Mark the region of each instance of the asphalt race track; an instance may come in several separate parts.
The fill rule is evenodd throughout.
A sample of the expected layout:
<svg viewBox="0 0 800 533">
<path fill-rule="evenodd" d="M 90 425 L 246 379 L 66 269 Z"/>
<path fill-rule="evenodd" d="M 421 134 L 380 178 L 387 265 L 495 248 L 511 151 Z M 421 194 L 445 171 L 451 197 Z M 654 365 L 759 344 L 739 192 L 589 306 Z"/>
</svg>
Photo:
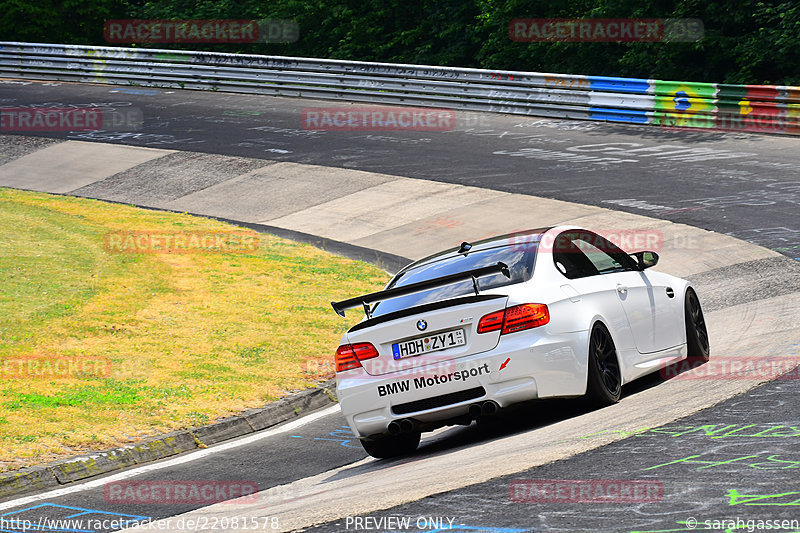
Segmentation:
<svg viewBox="0 0 800 533">
<path fill-rule="evenodd" d="M 799 518 L 800 494 L 797 469 L 800 465 L 796 412 L 800 411 L 799 385 L 796 381 L 773 382 L 754 390 L 744 398 L 734 398 L 717 406 L 663 427 L 634 433 L 630 438 L 561 461 L 388 509 L 371 515 L 347 518 L 315 527 L 307 531 L 329 532 L 353 529 L 360 518 L 365 525 L 368 517 L 375 523 L 382 518 L 424 529 L 434 524 L 466 531 L 542 532 L 551 531 L 619 531 L 646 533 L 707 529 L 705 521 L 742 520 L 790 520 Z M 557 484 L 567 480 L 595 479 L 601 472 L 607 480 L 642 480 L 652 491 L 648 501 L 624 504 L 616 502 L 580 501 L 581 493 L 567 486 L 558 493 Z M 486 434 L 500 437 L 506 430 L 489 429 Z M 776 414 L 760 419 L 766 410 Z M 729 531 L 746 531 L 747 527 L 734 528 Z M 582 438 L 591 439 L 597 435 L 589 434 Z"/>
<path fill-rule="evenodd" d="M 363 458 L 367 455 L 338 416 L 324 416 L 292 431 L 278 434 L 234 449 L 213 454 L 201 461 L 192 461 L 169 467 L 167 476 L 162 469 L 135 476 L 136 481 L 185 480 L 245 481 L 255 483 L 261 491 L 319 473 L 334 467 L 346 465 Z M 41 501 L 34 501 L 0 512 L 8 520 L 39 520 L 43 515 L 55 521 L 75 513 L 64 513 L 64 508 L 76 508 L 97 510 L 97 517 L 123 515 L 163 518 L 197 509 L 200 504 L 167 505 L 159 504 L 147 505 L 113 502 L 114 494 L 104 490 L 104 485 L 116 477 L 106 477 L 98 487 L 48 499 L 43 509 Z M 98 529 L 94 531 L 109 531 L 113 529 Z"/>
<path fill-rule="evenodd" d="M 191 511 L 205 517 L 202 504 L 119 503 L 109 496 L 108 484 L 127 481 L 201 480 L 253 482 L 262 493 L 256 509 L 241 510 L 244 525 L 207 521 L 195 527 L 173 523 L 171 530 L 290 530 L 294 524 L 273 522 L 272 508 L 295 506 L 312 517 L 336 516 L 340 518 L 298 520 L 308 531 L 485 531 L 514 532 L 583 531 L 660 532 L 704 530 L 755 531 L 748 520 L 789 520 L 768 529 L 800 532 L 800 484 L 800 381 L 796 372 L 788 379 L 771 382 L 659 427 L 626 419 L 625 430 L 609 429 L 640 400 L 656 410 L 680 412 L 672 402 L 682 402 L 681 394 L 661 395 L 672 383 L 653 376 L 625 386 L 623 404 L 594 412 L 578 401 L 544 401 L 518 407 L 485 424 L 443 429 L 425 436 L 418 452 L 406 460 L 372 461 L 348 432 L 335 406 L 297 421 L 234 447 L 227 443 L 160 462 L 42 494 L 26 494 L 0 503 L 0 519 L 39 521 L 35 531 L 77 531 L 78 527 L 40 520 L 99 517 L 132 520 L 174 518 Z M 763 300 L 797 289 L 800 253 L 800 157 L 797 138 L 733 133 L 661 130 L 656 128 L 458 112 L 455 128 L 441 132 L 316 132 L 303 129 L 300 118 L 303 107 L 341 107 L 342 103 L 228 94 L 52 83 L 0 83 L 0 105 L 54 107 L 85 105 L 118 110 L 139 109 L 145 123 L 135 131 L 16 133 L 27 135 L 190 151 L 362 170 L 577 202 L 678 222 L 730 235 L 774 250 L 788 257 L 765 268 L 696 277 L 693 283 L 716 291 L 702 296 L 707 313 Z M 634 480 L 652 489 L 645 500 L 603 502 L 571 489 L 566 480 L 581 480 L 593 490 L 613 490 Z M 784 288 L 763 281 L 763 293 L 734 294 L 726 289 L 726 276 L 774 277 Z M 682 389 L 686 403 L 702 402 L 706 389 L 689 385 Z M 487 464 L 520 463 L 528 445 L 530 467 L 486 469 Z M 402 492 L 417 481 L 420 497 L 384 497 L 395 488 Z M 239 511 L 237 504 L 218 503 L 214 508 L 232 519 Z M 333 509 L 340 495 L 344 506 L 326 515 L 314 507 L 325 499 Z M 797 308 L 786 307 L 782 319 L 796 327 Z M 0 531 L 24 531 L 19 522 L 0 526 Z M 550 456 L 548 449 L 571 450 L 562 456 Z M 83 527 L 87 531 L 110 531 L 115 527 Z M 360 489 L 364 505 L 352 504 Z M 473 475 L 472 483 L 449 481 Z M 712 345 L 712 357 L 726 348 Z M 347 500 L 337 487 L 350 489 Z"/>
</svg>

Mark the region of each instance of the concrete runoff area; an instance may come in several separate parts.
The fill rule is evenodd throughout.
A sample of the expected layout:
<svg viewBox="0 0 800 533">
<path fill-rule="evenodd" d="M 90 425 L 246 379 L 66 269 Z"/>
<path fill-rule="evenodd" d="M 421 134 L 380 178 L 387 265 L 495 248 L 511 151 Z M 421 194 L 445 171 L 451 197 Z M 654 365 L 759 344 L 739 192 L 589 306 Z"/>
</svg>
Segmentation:
<svg viewBox="0 0 800 533">
<path fill-rule="evenodd" d="M 53 193 L 68 193 L 88 184 L 96 182 L 130 168 L 171 153 L 172 151 L 150 148 L 119 146 L 108 145 L 100 149 L 92 143 L 77 141 L 67 141 L 52 144 L 0 165 L 0 182 L 4 186 Z"/>
<path fill-rule="evenodd" d="M 574 224 L 618 236 L 621 243 L 653 244 L 660 257 L 659 269 L 682 277 L 724 266 L 781 255 L 729 236 L 663 220 L 609 209 L 526 195 L 355 170 L 116 145 L 67 141 L 46 147 L 0 165 L 0 186 L 74 195 L 233 219 L 283 228 L 416 259 L 464 241 L 549 225 Z M 76 177 L 88 167 L 68 168 L 75 161 L 87 161 L 92 170 L 76 181 Z M 72 158 L 60 161 L 57 156 L 69 153 Z M 20 174 L 19 167 L 29 169 Z"/>
</svg>

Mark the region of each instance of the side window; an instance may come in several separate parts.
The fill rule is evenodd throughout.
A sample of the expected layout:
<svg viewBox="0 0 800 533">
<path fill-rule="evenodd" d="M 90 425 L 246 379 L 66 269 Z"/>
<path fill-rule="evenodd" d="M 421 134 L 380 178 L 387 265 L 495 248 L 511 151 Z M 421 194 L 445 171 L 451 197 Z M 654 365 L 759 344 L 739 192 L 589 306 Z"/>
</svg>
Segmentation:
<svg viewBox="0 0 800 533">
<path fill-rule="evenodd" d="M 636 265 L 633 259 L 615 245 L 606 239 L 592 232 L 584 231 L 574 231 L 560 234 L 554 244 L 553 256 L 556 268 L 569 279 L 573 279 L 607 273 L 636 270 Z"/>
<path fill-rule="evenodd" d="M 620 262 L 610 255 L 594 244 L 581 239 L 576 244 L 592 263 L 600 274 L 628 270 Z"/>
<path fill-rule="evenodd" d="M 572 239 L 573 235 L 568 233 L 562 233 L 556 239 L 554 243 L 553 254 L 553 259 L 556 267 L 563 275 L 569 279 L 574 279 L 591 276 L 599 274 L 597 268 L 575 244 Z"/>
</svg>

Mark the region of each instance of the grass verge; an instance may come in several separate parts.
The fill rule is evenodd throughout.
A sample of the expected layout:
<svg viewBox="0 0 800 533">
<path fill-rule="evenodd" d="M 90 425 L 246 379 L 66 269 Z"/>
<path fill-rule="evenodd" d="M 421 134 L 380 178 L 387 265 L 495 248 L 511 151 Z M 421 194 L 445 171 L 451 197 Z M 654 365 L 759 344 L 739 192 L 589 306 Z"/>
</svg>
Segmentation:
<svg viewBox="0 0 800 533">
<path fill-rule="evenodd" d="M 121 445 L 160 432 L 201 425 L 241 410 L 262 405 L 332 376 L 332 354 L 343 332 L 359 319 L 356 314 L 344 321 L 333 312 L 328 302 L 379 289 L 389 279 L 386 273 L 371 265 L 332 255 L 311 246 L 252 232 L 213 220 L 182 214 L 158 212 L 105 202 L 0 188 L 0 457 L 0 472 L 67 456 Z M 235 246 L 219 246 L 220 234 Z"/>
</svg>

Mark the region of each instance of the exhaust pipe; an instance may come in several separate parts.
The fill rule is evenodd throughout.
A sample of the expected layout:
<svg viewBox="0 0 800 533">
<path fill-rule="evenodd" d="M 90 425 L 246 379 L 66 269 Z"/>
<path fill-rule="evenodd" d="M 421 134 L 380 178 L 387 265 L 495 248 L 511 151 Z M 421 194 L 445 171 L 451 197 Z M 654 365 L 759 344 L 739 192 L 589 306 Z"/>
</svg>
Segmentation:
<svg viewBox="0 0 800 533">
<path fill-rule="evenodd" d="M 406 433 L 410 433 L 416 430 L 417 426 L 417 422 L 412 419 L 402 419 L 400 420 L 394 420 L 388 424 L 387 429 L 388 433 L 393 436 L 397 436 Z"/>
<path fill-rule="evenodd" d="M 479 404 L 472 404 L 469 406 L 469 410 L 468 412 L 471 419 L 475 420 L 477 419 L 481 416 L 482 412 L 482 406 Z"/>
<path fill-rule="evenodd" d="M 415 422 L 410 419 L 401 419 L 399 423 L 401 430 L 401 432 L 405 433 L 409 433 L 415 430 Z"/>
<path fill-rule="evenodd" d="M 491 416 L 497 413 L 499 407 L 496 402 L 490 400 L 485 402 L 481 406 L 481 416 Z"/>
<path fill-rule="evenodd" d="M 473 421 L 483 417 L 487 417 L 496 414 L 499 409 L 499 405 L 495 402 L 491 400 L 480 403 L 472 404 L 469 407 L 469 416 Z"/>
</svg>

